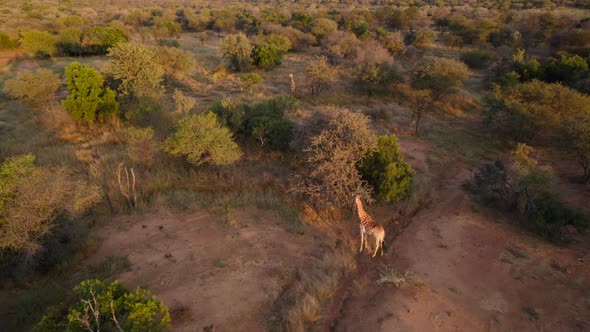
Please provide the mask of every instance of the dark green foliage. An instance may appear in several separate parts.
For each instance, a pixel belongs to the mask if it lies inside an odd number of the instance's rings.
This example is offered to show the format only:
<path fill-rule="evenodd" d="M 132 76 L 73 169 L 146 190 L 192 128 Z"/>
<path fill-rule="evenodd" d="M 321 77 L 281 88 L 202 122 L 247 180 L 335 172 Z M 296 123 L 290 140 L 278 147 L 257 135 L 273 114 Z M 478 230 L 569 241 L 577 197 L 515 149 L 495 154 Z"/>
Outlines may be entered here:
<path fill-rule="evenodd" d="M 171 320 L 167 307 L 147 290 L 139 288 L 132 292 L 127 289 L 118 281 L 108 284 L 96 279 L 81 282 L 74 290 L 77 301 L 68 306 L 65 310 L 55 307 L 50 308 L 37 325 L 34 330 L 44 332 L 97 330 L 114 331 L 120 330 L 131 331 L 164 331 L 170 327 Z M 97 312 L 97 316 L 93 316 L 93 312 Z"/>
<path fill-rule="evenodd" d="M 279 48 L 272 44 L 268 43 L 261 46 L 253 48 L 253 55 L 254 63 L 258 66 L 263 68 L 267 68 L 273 66 L 281 64 L 281 52 Z"/>
<path fill-rule="evenodd" d="M 569 54 L 566 52 L 562 52 L 559 60 L 549 60 L 543 67 L 543 77 L 545 81 L 552 82 L 562 82 L 571 85 L 582 79 L 587 77 L 589 73 L 589 66 L 585 59 L 575 54 Z"/>
<path fill-rule="evenodd" d="M 209 107 L 209 111 L 215 113 L 222 123 L 236 133 L 244 130 L 244 124 L 246 112 L 250 109 L 249 105 L 242 103 L 236 101 L 232 99 L 223 99 L 215 102 Z"/>
<path fill-rule="evenodd" d="M 546 238 L 557 240 L 563 235 L 562 233 L 564 226 L 571 226 L 579 231 L 586 231 L 590 222 L 590 215 L 580 210 L 567 206 L 560 198 L 558 194 L 550 192 L 543 191 L 534 195 L 527 200 L 524 214 L 526 218 L 528 226 L 537 233 Z"/>
<path fill-rule="evenodd" d="M 552 176 L 551 171 L 548 167 L 539 166 L 537 160 L 530 155 L 535 151 L 524 144 L 519 144 L 513 154 L 513 162 L 510 168 L 505 167 L 501 161 L 497 161 L 493 164 L 482 165 L 469 181 L 464 184 L 464 188 L 473 194 L 484 204 L 504 211 L 518 214 L 524 226 L 547 239 L 556 240 L 563 240 L 567 235 L 564 231 L 566 227 L 572 227 L 580 232 L 585 231 L 590 223 L 590 218 L 589 214 L 568 206 L 562 201 L 557 193 L 552 192 L 551 188 Z"/>
<path fill-rule="evenodd" d="M 463 184 L 464 188 L 475 195 L 485 203 L 495 204 L 498 203 L 504 207 L 513 209 L 516 207 L 515 194 L 509 181 L 507 170 L 503 162 L 498 159 L 495 163 L 482 165 L 473 175 L 471 179 Z"/>
<path fill-rule="evenodd" d="M 361 162 L 361 170 L 363 177 L 373 188 L 378 199 L 387 202 L 404 200 L 410 196 L 415 172 L 409 164 L 405 162 L 395 135 L 388 135 L 378 137 L 378 145 L 377 150 L 368 152 Z"/>
<path fill-rule="evenodd" d="M 480 69 L 484 69 L 489 66 L 494 54 L 492 52 L 481 50 L 473 50 L 461 54 L 460 59 L 464 62 L 471 68 Z"/>
<path fill-rule="evenodd" d="M 118 112 L 119 104 L 115 99 L 117 94 L 109 88 L 104 87 L 104 81 L 101 74 L 96 70 L 87 65 L 82 65 L 77 62 L 72 62 L 66 69 L 66 80 L 69 95 L 67 99 L 62 102 L 63 105 L 73 118 L 77 120 L 83 120 L 91 123 L 98 120 L 102 121 Z"/>
<path fill-rule="evenodd" d="M 297 102 L 294 98 L 286 96 L 281 96 L 256 104 L 247 114 L 246 133 L 254 138 L 258 142 L 260 146 L 264 146 L 268 142 L 271 148 L 281 150 L 287 150 L 294 135 L 293 128 L 293 123 L 284 117 L 285 111 L 297 107 Z"/>

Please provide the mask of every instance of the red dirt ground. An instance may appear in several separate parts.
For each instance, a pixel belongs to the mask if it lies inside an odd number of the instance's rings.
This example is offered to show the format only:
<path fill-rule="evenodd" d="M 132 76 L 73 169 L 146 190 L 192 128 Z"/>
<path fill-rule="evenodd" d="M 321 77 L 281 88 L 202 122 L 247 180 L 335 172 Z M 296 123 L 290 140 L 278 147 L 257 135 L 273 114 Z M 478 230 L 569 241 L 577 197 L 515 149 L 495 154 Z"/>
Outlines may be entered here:
<path fill-rule="evenodd" d="M 588 239 L 562 248 L 530 235 L 489 211 L 480 211 L 461 188 L 461 183 L 471 174 L 467 167 L 456 160 L 440 167 L 442 174 L 431 174 L 426 157 L 432 147 L 430 143 L 401 139 L 402 148 L 411 164 L 420 172 L 432 175 L 434 192 L 431 204 L 409 220 L 383 208 L 373 211 L 375 219 L 384 224 L 388 235 L 385 256 L 371 260 L 368 253 L 359 256 L 359 269 L 343 282 L 324 315 L 324 323 L 315 330 L 354 331 L 582 331 L 590 330 L 590 277 Z M 104 241 L 93 260 L 99 260 L 109 255 L 129 255 L 133 270 L 119 276 L 128 286 L 146 286 L 170 307 L 173 315 L 173 330 L 194 331 L 213 325 L 217 331 L 258 331 L 266 329 L 273 314 L 272 305 L 287 282 L 281 276 L 298 269 L 303 269 L 320 248 L 321 237 L 311 231 L 302 236 L 284 231 L 271 213 L 257 210 L 237 212 L 232 222 L 224 224 L 221 217 L 203 213 L 181 214 L 164 211 L 144 216 L 121 218 L 100 231 Z M 400 288 L 377 284 L 380 270 L 386 267 L 415 275 L 420 284 Z M 356 223 L 344 223 L 346 237 L 358 237 Z"/>
<path fill-rule="evenodd" d="M 283 286 L 281 279 L 287 272 L 304 265 L 306 258 L 317 249 L 316 243 L 311 236 L 303 236 L 286 232 L 277 222 L 272 213 L 255 210 L 235 214 L 231 225 L 223 224 L 220 217 L 204 213 L 181 214 L 164 211 L 148 215 L 117 220 L 101 231 L 100 235 L 104 240 L 92 260 L 96 262 L 109 255 L 128 256 L 133 269 L 118 278 L 131 287 L 145 286 L 171 308 L 174 331 L 201 331 L 205 327 L 213 326 L 218 331 L 265 331 L 269 315 L 269 306 L 279 294 Z"/>
<path fill-rule="evenodd" d="M 349 289 L 341 302 L 338 315 L 327 324 L 333 331 L 584 331 L 590 329 L 590 269 L 586 262 L 590 260 L 587 238 L 584 244 L 561 248 L 525 234 L 505 222 L 494 221 L 489 213 L 477 213 L 470 199 L 459 186 L 470 172 L 456 163 L 444 168 L 451 179 L 436 194 L 430 207 L 414 217 L 413 222 L 398 235 L 382 258 L 369 262 L 369 258 L 362 256 L 363 266 L 355 280 L 348 285 Z M 409 286 L 403 289 L 377 284 L 378 269 L 389 266 L 400 272 L 408 271 L 416 276 L 423 286 Z M 410 153 L 412 149 L 403 149 Z"/>

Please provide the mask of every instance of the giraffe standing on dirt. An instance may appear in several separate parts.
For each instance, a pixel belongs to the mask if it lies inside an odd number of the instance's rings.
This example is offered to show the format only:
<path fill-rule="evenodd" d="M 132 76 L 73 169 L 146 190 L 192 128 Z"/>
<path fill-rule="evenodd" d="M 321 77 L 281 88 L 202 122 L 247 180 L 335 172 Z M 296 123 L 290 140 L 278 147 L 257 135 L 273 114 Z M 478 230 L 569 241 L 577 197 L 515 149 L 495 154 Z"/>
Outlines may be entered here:
<path fill-rule="evenodd" d="M 381 257 L 383 254 L 383 246 L 385 234 L 385 231 L 383 227 L 372 219 L 370 215 L 366 212 L 362 202 L 359 195 L 355 195 L 355 202 L 357 209 L 358 214 L 360 221 L 361 243 L 359 253 L 363 251 L 363 245 L 366 245 L 367 238 L 365 237 L 370 236 L 374 237 L 375 241 L 375 250 L 372 257 L 375 257 L 379 248 L 381 248 Z"/>

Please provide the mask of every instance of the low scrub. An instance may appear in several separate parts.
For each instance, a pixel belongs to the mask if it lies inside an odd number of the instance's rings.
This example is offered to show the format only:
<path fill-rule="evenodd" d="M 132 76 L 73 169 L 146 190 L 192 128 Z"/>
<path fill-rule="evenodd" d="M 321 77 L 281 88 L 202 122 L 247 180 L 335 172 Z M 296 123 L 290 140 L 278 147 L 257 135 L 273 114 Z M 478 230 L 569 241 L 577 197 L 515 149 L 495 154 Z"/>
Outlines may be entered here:
<path fill-rule="evenodd" d="M 482 165 L 469 181 L 465 182 L 464 187 L 473 194 L 485 205 L 500 208 L 504 211 L 515 213 L 519 215 L 522 223 L 528 228 L 545 238 L 552 240 L 567 240 L 567 230 L 572 228 L 580 232 L 585 231 L 590 223 L 590 216 L 587 212 L 568 206 L 560 199 L 559 195 L 551 190 L 552 175 L 550 168 L 539 166 L 537 161 L 532 155 L 533 149 L 523 144 L 519 144 L 512 156 L 512 162 L 507 168 L 502 161 L 497 161 L 493 164 Z"/>

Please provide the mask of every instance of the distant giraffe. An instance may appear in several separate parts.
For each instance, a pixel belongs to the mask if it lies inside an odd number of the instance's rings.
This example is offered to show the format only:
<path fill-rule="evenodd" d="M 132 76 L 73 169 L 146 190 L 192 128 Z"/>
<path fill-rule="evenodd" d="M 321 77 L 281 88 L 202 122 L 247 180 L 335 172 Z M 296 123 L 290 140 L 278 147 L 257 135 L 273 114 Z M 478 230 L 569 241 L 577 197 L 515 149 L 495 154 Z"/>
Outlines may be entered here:
<path fill-rule="evenodd" d="M 296 93 L 296 87 L 294 78 L 294 74 L 292 73 L 288 76 L 290 77 L 291 85 L 291 93 L 294 94 Z"/>
<path fill-rule="evenodd" d="M 366 237 L 370 236 L 374 237 L 375 241 L 375 250 L 372 257 L 375 257 L 379 248 L 381 248 L 381 255 L 383 255 L 383 246 L 385 234 L 385 230 L 381 225 L 374 221 L 366 211 L 360 198 L 357 194 L 355 198 L 355 202 L 357 209 L 358 214 L 360 221 L 361 244 L 359 252 L 363 252 L 363 245 L 365 245 L 367 240 Z"/>

